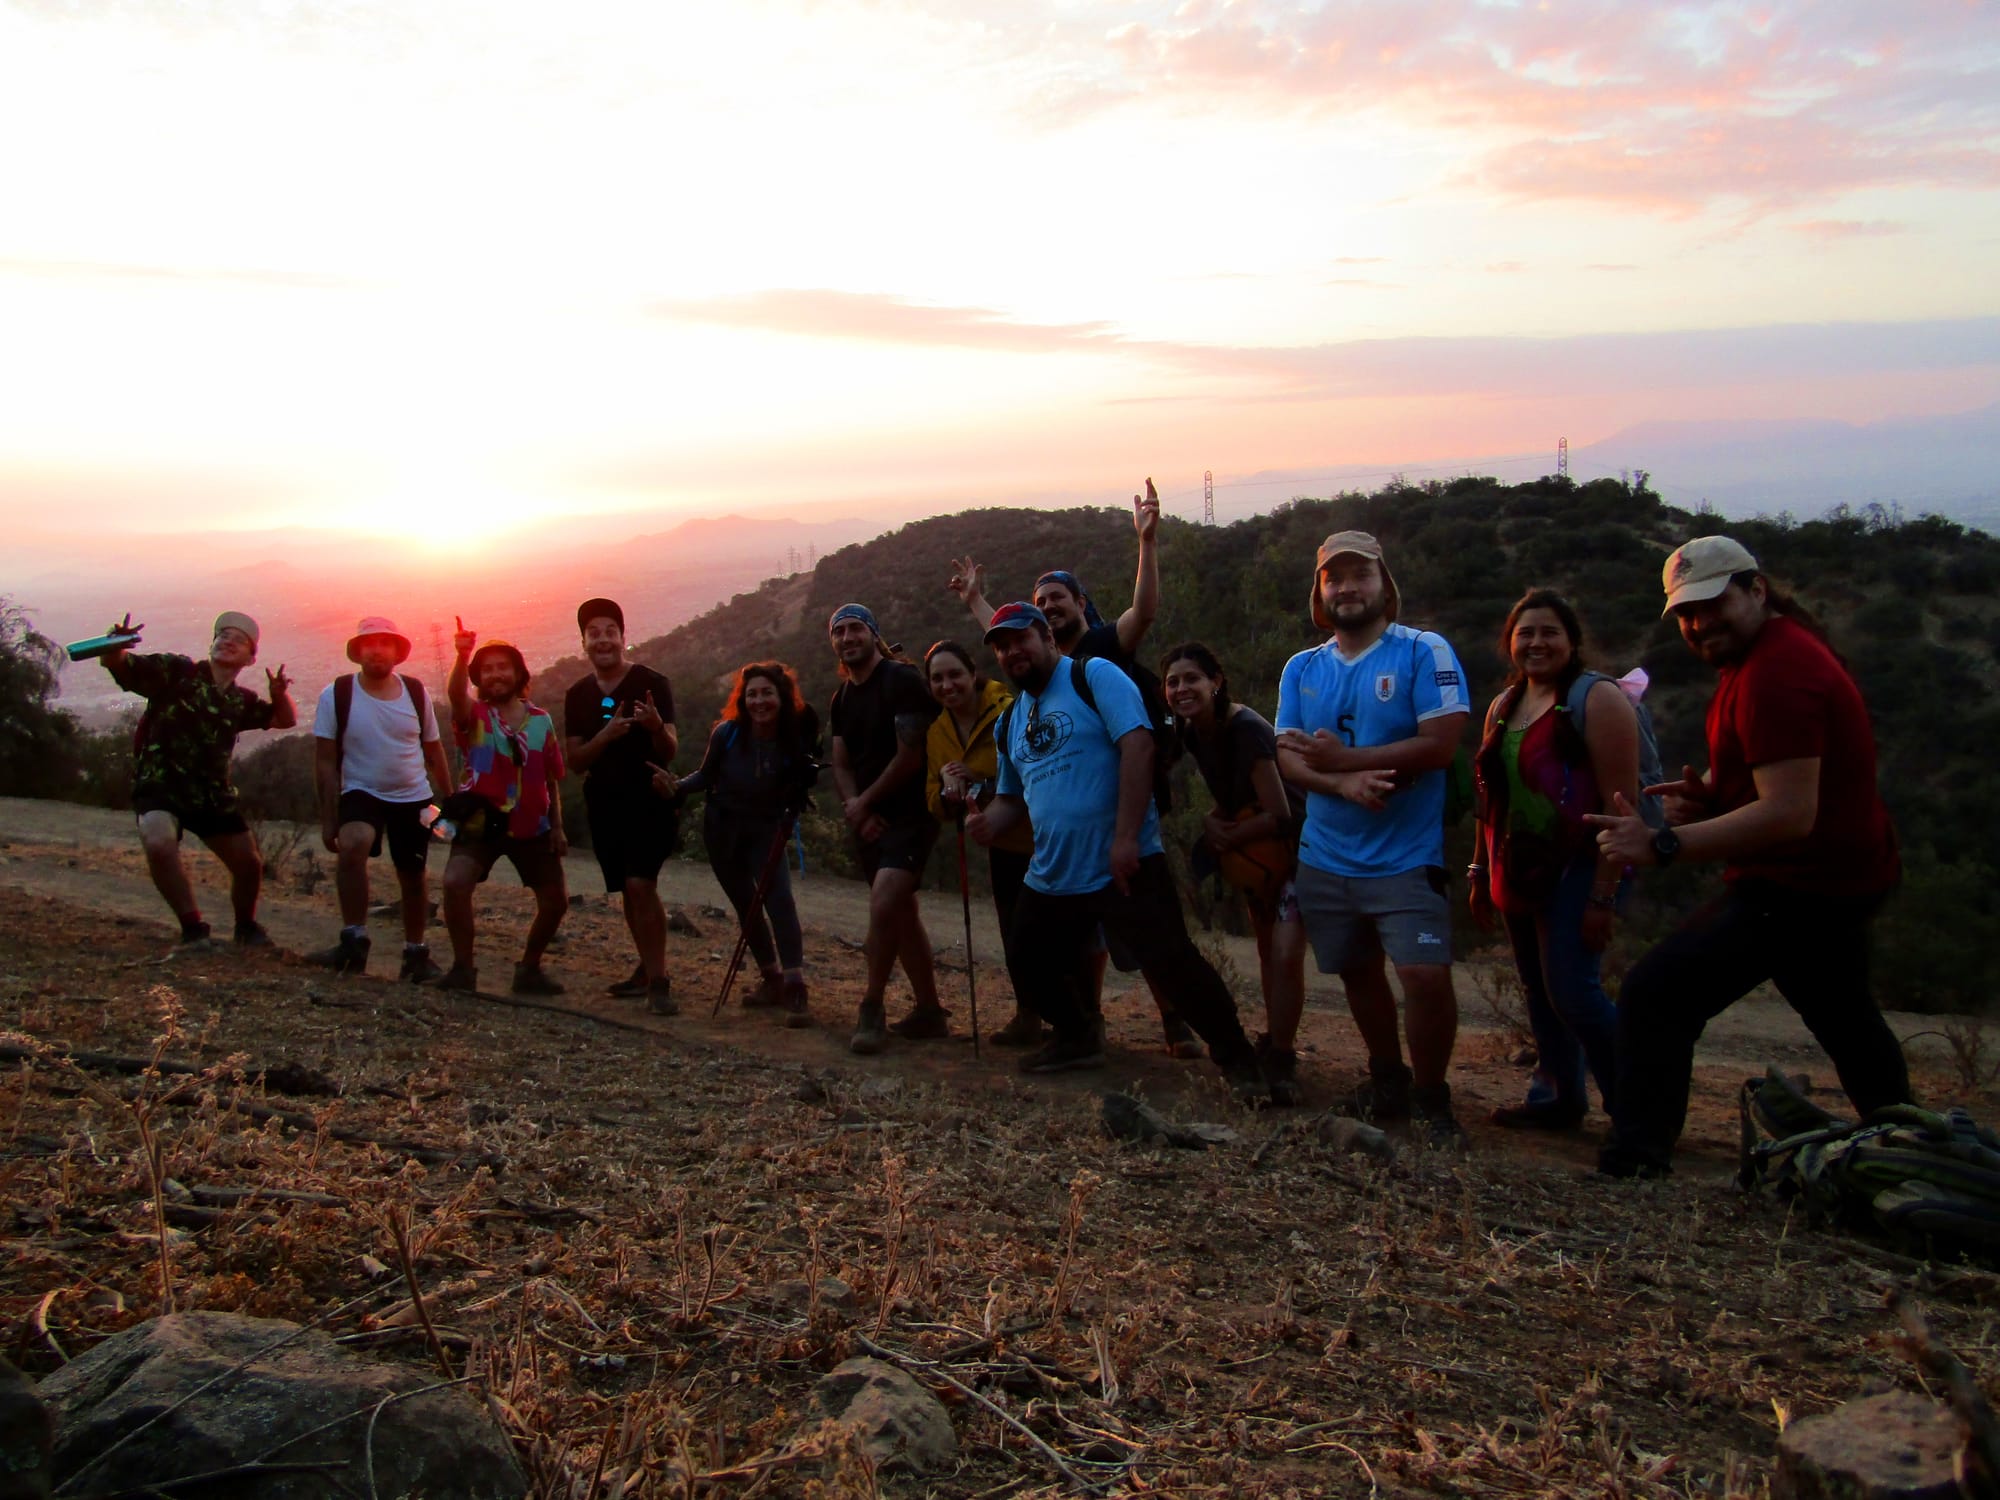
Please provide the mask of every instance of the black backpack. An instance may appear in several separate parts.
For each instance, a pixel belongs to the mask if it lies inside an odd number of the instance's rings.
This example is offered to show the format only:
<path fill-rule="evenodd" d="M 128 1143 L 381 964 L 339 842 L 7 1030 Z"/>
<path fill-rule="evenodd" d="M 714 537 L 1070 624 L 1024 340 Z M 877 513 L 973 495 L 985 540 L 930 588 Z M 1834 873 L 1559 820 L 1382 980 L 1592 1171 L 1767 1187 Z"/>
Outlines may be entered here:
<path fill-rule="evenodd" d="M 356 682 L 356 674 L 341 675 L 334 683 L 335 745 L 337 769 L 344 753 L 344 738 L 351 712 Z M 423 731 L 430 708 L 424 684 L 415 677 L 399 674 L 418 718 L 420 754 L 426 741 Z"/>
<path fill-rule="evenodd" d="M 1155 750 L 1154 773 L 1154 804 L 1163 816 L 1171 807 L 1171 770 L 1184 752 L 1176 722 L 1166 705 L 1159 677 L 1136 663 L 1127 666 L 1108 656 L 1101 658 L 1124 673 L 1139 690 L 1147 714 Z M 1094 691 L 1089 682 L 1085 663 L 1091 658 L 1068 657 L 1072 692 L 1094 713 L 1099 713 Z M 1003 751 L 1010 741 L 1011 717 L 1018 698 L 1010 701 L 996 726 L 997 744 Z"/>

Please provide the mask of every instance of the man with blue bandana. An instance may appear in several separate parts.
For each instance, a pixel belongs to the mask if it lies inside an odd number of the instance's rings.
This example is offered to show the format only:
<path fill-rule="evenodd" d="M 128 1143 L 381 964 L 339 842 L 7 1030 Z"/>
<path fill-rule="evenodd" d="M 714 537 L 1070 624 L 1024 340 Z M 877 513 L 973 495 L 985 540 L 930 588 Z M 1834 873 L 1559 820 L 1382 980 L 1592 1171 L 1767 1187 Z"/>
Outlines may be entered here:
<path fill-rule="evenodd" d="M 842 680 L 832 699 L 829 714 L 831 771 L 864 875 L 870 884 L 869 930 L 866 945 L 868 979 L 850 1049 L 861 1056 L 880 1053 L 891 1032 L 907 1040 L 941 1039 L 949 1034 L 947 1017 L 938 999 L 932 950 L 917 901 L 917 888 L 939 829 L 925 802 L 926 739 L 938 709 L 916 667 L 893 658 L 883 644 L 875 617 L 865 606 L 849 602 L 832 613 L 828 629 Z M 916 1001 L 911 1014 L 891 1027 L 885 1023 L 885 991 L 892 970 L 900 961 Z"/>

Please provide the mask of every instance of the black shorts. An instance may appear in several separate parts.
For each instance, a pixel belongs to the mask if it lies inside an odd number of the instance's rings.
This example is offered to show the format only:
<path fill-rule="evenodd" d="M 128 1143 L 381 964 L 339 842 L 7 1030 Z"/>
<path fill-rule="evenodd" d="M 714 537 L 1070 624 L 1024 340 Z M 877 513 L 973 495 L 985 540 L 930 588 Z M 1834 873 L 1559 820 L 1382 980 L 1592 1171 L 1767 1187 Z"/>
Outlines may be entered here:
<path fill-rule="evenodd" d="M 620 892 L 628 881 L 656 882 L 661 866 L 679 847 L 678 815 L 671 805 L 648 788 L 638 795 L 586 798 L 587 821 L 593 848 L 608 893 Z"/>
<path fill-rule="evenodd" d="M 375 832 L 369 856 L 380 856 L 386 835 L 392 866 L 399 871 L 420 871 L 425 868 L 432 837 L 419 818 L 429 802 L 391 803 L 364 791 L 350 790 L 341 793 L 337 807 L 338 823 L 342 826 L 352 823 L 367 823 Z"/>
<path fill-rule="evenodd" d="M 451 846 L 451 858 L 467 857 L 477 863 L 481 883 L 489 876 L 494 865 L 503 857 L 512 864 L 524 886 L 534 889 L 563 879 L 563 862 L 554 854 L 552 834 L 545 832 L 525 839 L 506 836 L 489 839 L 456 839 Z"/>
<path fill-rule="evenodd" d="M 221 837 L 249 832 L 248 824 L 236 807 L 220 810 L 184 805 L 158 791 L 134 791 L 132 810 L 137 820 L 152 812 L 166 812 L 175 819 L 177 843 L 185 832 L 191 832 L 205 842 Z"/>
<path fill-rule="evenodd" d="M 879 870 L 887 868 L 922 873 L 939 835 L 940 824 L 926 812 L 905 821 L 888 824 L 880 838 L 872 842 L 856 842 L 857 859 L 866 879 L 872 883 Z"/>

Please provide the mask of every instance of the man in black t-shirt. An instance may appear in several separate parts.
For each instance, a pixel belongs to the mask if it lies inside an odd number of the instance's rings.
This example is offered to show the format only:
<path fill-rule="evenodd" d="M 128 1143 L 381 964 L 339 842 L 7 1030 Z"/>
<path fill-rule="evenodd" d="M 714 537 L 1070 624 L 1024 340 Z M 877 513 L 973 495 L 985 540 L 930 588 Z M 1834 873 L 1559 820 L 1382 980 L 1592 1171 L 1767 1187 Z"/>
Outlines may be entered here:
<path fill-rule="evenodd" d="M 1113 622 L 1105 622 L 1075 573 L 1061 569 L 1045 572 L 1036 580 L 1031 599 L 1048 619 L 1050 634 L 1059 652 L 1078 661 L 1104 656 L 1146 690 L 1136 653 L 1159 611 L 1161 594 L 1157 550 L 1160 503 L 1153 481 L 1148 477 L 1144 494 L 1133 496 L 1133 522 L 1138 541 L 1138 561 L 1131 605 Z M 960 597 L 984 633 L 993 612 L 984 594 L 984 567 L 969 556 L 955 560 L 947 587 Z M 1183 1059 L 1200 1058 L 1204 1050 L 1193 1030 L 1156 989 L 1153 993 L 1170 1054 Z M 1119 950 L 1115 955 L 1122 971 L 1137 969 L 1136 957 Z M 1102 950 L 1094 956 L 1100 1000 L 1106 955 Z"/>
<path fill-rule="evenodd" d="M 843 681 L 832 698 L 829 716 L 831 770 L 864 874 L 871 884 L 867 951 L 868 980 L 850 1050 L 865 1056 L 881 1052 L 890 1030 L 909 1041 L 948 1036 L 947 1018 L 938 1000 L 932 950 L 917 901 L 917 889 L 939 827 L 924 801 L 925 739 L 938 709 L 917 669 L 886 655 L 873 614 L 860 604 L 845 604 L 833 613 L 828 627 Z M 890 973 L 899 960 L 916 999 L 911 1014 L 891 1028 L 885 1024 L 884 996 Z"/>
<path fill-rule="evenodd" d="M 570 769 L 587 772 L 584 790 L 591 840 L 608 893 L 618 893 L 640 959 L 631 976 L 609 987 L 612 996 L 646 1000 L 654 1014 L 674 1014 L 670 981 L 664 972 L 666 919 L 657 888 L 659 869 L 676 846 L 678 831 L 674 808 L 653 791 L 649 761 L 666 766 L 678 751 L 672 692 L 668 678 L 644 665 L 626 662 L 623 609 L 610 599 L 594 598 L 578 607 L 578 626 L 594 671 L 573 685 L 564 697 L 565 758 Z"/>

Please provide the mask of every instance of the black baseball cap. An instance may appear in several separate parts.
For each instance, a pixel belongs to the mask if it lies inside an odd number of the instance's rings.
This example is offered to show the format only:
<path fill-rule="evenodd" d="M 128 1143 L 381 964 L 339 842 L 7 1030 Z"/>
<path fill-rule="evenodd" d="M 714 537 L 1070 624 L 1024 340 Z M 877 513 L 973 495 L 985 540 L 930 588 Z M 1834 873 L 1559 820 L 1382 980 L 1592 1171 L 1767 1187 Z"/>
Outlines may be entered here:
<path fill-rule="evenodd" d="M 587 600 L 577 608 L 577 619 L 579 634 L 583 633 L 591 619 L 608 617 L 615 621 L 622 635 L 625 630 L 625 622 L 621 607 L 615 602 L 607 598 L 598 597 Z"/>

